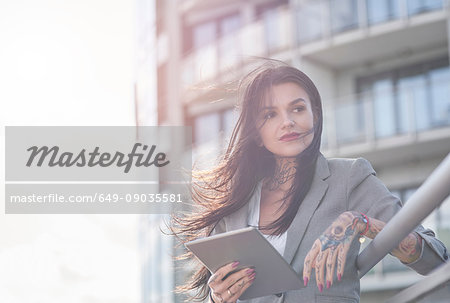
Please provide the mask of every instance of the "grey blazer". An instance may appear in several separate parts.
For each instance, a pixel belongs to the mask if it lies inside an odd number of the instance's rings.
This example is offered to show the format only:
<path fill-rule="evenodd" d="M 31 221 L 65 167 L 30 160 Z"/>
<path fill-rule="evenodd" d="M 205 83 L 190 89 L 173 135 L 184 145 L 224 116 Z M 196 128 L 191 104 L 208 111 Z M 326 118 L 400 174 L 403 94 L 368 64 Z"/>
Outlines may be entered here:
<path fill-rule="evenodd" d="M 313 243 L 328 226 L 342 213 L 348 210 L 353 210 L 364 213 L 371 217 L 387 222 L 401 207 L 399 199 L 392 195 L 381 181 L 375 176 L 375 172 L 369 162 L 364 159 L 326 159 L 320 154 L 317 163 L 315 173 L 311 187 L 291 225 L 287 231 L 287 240 L 284 257 L 297 273 L 302 276 L 304 258 L 311 248 Z M 313 272 L 309 285 L 303 289 L 284 293 L 280 296 L 273 295 L 240 302 L 257 303 L 275 302 L 279 303 L 308 302 L 359 302 L 360 287 L 356 265 L 356 260 L 359 250 L 360 241 L 354 241 L 348 253 L 344 274 L 340 282 L 335 282 L 330 289 L 324 289 L 323 293 L 319 292 L 315 283 L 315 277 Z M 443 263 L 448 258 L 445 246 L 434 237 L 434 233 L 419 226 L 416 230 L 424 240 L 423 250 L 421 258 L 413 263 L 407 265 L 423 275 Z M 222 219 L 213 230 L 214 234 L 220 233 L 246 227 L 249 209 L 248 204 L 238 211 Z"/>

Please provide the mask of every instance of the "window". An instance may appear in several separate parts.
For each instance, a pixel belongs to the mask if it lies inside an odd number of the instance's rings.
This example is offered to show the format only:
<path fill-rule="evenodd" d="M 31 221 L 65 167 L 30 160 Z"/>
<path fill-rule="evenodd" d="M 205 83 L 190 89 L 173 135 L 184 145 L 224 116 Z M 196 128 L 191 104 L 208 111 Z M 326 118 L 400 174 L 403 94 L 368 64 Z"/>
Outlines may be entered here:
<path fill-rule="evenodd" d="M 193 34 L 193 45 L 194 49 L 196 49 L 204 46 L 215 41 L 216 37 L 216 32 L 215 23 L 213 22 L 207 22 L 209 23 L 204 23 L 194 27 Z"/>
<path fill-rule="evenodd" d="M 240 60 L 239 41 L 239 37 L 233 33 L 240 29 L 241 25 L 241 20 L 239 15 L 231 15 L 221 20 L 220 25 L 220 34 L 221 38 L 220 40 L 219 51 L 220 69 L 222 70 L 229 67 L 234 65 Z"/>
<path fill-rule="evenodd" d="M 265 29 L 267 44 L 269 50 L 274 49 L 276 49 L 279 43 L 279 34 L 277 31 L 278 26 L 277 11 L 276 12 L 275 8 L 264 13 L 264 17 Z"/>
<path fill-rule="evenodd" d="M 391 79 L 382 79 L 373 83 L 373 100 L 375 124 L 375 132 L 377 137 L 383 137 L 395 135 L 397 131 L 397 124 L 398 120 L 396 116 L 396 108 L 394 100 L 393 89 L 393 84 Z"/>
<path fill-rule="evenodd" d="M 273 1 L 256 7 L 256 13 L 258 18 L 261 18 L 264 24 L 264 31 L 266 42 L 266 47 L 269 52 L 279 49 L 283 46 L 283 40 L 282 35 L 286 34 L 282 29 L 282 17 L 279 8 L 285 5 L 290 1 L 284 0 L 279 0 L 277 1 Z"/>
<path fill-rule="evenodd" d="M 140 217 L 139 230 L 139 243 L 141 254 L 141 270 L 142 276 L 141 280 L 142 298 L 142 302 L 167 302 L 172 301 L 174 284 L 173 277 L 173 261 L 171 252 L 173 251 L 173 242 L 171 237 L 164 235 L 160 232 L 160 228 L 164 225 L 168 218 L 160 215 L 144 215 Z"/>
<path fill-rule="evenodd" d="M 236 124 L 238 117 L 238 113 L 233 109 L 229 109 L 224 112 L 223 119 L 223 125 L 224 139 L 227 141 L 231 138 L 232 132 Z"/>
<path fill-rule="evenodd" d="M 441 0 L 408 0 L 407 4 L 408 6 L 408 13 L 409 15 L 413 15 L 431 11 L 434 10 L 442 9 L 443 5 L 443 1 Z"/>
<path fill-rule="evenodd" d="M 331 0 L 330 2 L 331 24 L 332 28 L 332 32 L 335 33 L 346 31 L 357 27 L 358 25 L 357 0 Z"/>
<path fill-rule="evenodd" d="M 363 139 L 365 130 L 364 119 L 364 112 L 363 103 L 359 102 L 349 103 L 343 104 L 336 108 L 336 125 L 337 139 L 339 144 L 354 142 Z"/>
<path fill-rule="evenodd" d="M 195 162 L 200 156 L 203 163 L 196 165 L 203 165 L 203 168 L 207 168 L 211 164 L 213 164 L 219 154 L 226 148 L 237 119 L 237 113 L 232 109 L 228 109 L 211 113 L 200 115 L 193 118 L 194 131 L 194 142 L 193 157 Z"/>
<path fill-rule="evenodd" d="M 430 114 L 429 110 L 432 105 L 427 94 L 426 74 L 418 74 L 420 75 L 408 76 L 398 80 L 398 95 L 400 102 L 403 106 L 399 109 L 401 116 L 406 117 L 408 113 L 408 108 L 414 108 L 414 117 L 415 125 L 415 129 L 420 131 L 425 130 L 430 128 Z M 402 130 L 406 131 L 408 129 L 408 125 L 404 124 Z"/>
<path fill-rule="evenodd" d="M 358 82 L 359 91 L 366 91 L 370 92 L 372 99 L 375 134 L 376 138 L 382 138 L 419 131 L 423 131 L 439 127 L 450 125 L 450 70 L 447 58 L 423 63 L 413 66 L 402 68 L 360 80 Z"/>
<path fill-rule="evenodd" d="M 367 11 L 368 21 L 370 25 L 384 22 L 399 18 L 399 7 L 400 1 L 394 0 L 367 0 Z"/>
<path fill-rule="evenodd" d="M 296 13 L 297 20 L 297 36 L 299 43 L 307 42 L 321 38 L 323 30 L 322 27 L 322 21 L 323 17 L 322 15 L 325 10 L 324 6 L 324 2 L 313 2 L 311 1 L 306 3 L 299 8 Z"/>
<path fill-rule="evenodd" d="M 238 36 L 232 34 L 241 28 L 241 19 L 239 14 L 231 14 L 212 21 L 201 23 L 194 26 L 190 29 L 191 35 L 191 40 L 185 40 L 185 50 L 191 46 L 195 53 L 193 61 L 194 76 L 187 75 L 188 80 L 186 82 L 190 83 L 189 78 L 195 78 L 198 80 L 210 79 L 217 75 L 220 71 L 237 63 L 240 53 L 236 45 L 239 45 Z"/>
<path fill-rule="evenodd" d="M 220 115 L 217 113 L 212 113 L 210 114 L 202 115 L 195 118 L 194 123 L 194 140 L 196 145 L 199 145 L 213 141 L 217 141 L 220 129 Z"/>
<path fill-rule="evenodd" d="M 217 39 L 216 32 L 216 26 L 215 22 L 208 22 L 194 27 L 193 32 L 193 47 L 197 50 L 195 54 L 195 64 L 194 62 L 195 69 L 195 73 L 200 79 L 209 78 L 213 77 L 216 73 L 217 65 L 217 51 L 215 46 L 213 42 Z"/>
<path fill-rule="evenodd" d="M 430 81 L 431 99 L 433 103 L 431 113 L 431 117 L 434 126 L 450 125 L 450 67 L 442 67 L 434 70 L 430 72 Z"/>

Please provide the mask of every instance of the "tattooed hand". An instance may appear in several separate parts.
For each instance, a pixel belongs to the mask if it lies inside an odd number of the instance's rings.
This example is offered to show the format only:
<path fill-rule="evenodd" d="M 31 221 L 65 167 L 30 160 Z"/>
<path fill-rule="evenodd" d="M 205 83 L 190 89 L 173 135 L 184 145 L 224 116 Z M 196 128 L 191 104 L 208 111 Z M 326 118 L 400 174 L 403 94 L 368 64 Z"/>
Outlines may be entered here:
<path fill-rule="evenodd" d="M 323 291 L 325 279 L 326 277 L 326 287 L 328 288 L 333 284 L 335 268 L 338 280 L 342 277 L 344 270 L 347 253 L 351 244 L 355 237 L 359 235 L 365 229 L 366 225 L 360 213 L 348 211 L 341 214 L 325 231 L 314 243 L 311 249 L 305 258 L 303 274 L 305 287 L 310 279 L 312 268 L 315 268 L 316 281 L 319 291 Z"/>
<path fill-rule="evenodd" d="M 255 278 L 255 273 L 253 268 L 245 268 L 238 270 L 236 269 L 240 262 L 232 262 L 218 269 L 209 279 L 208 283 L 211 293 L 212 300 L 217 303 L 234 303 L 253 282 Z"/>

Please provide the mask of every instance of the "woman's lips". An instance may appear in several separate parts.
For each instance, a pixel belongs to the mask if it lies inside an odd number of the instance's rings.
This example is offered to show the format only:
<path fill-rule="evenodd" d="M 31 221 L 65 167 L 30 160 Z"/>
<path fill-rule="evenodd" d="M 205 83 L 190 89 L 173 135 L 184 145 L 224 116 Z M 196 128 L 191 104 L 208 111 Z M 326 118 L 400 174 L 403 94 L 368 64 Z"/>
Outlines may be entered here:
<path fill-rule="evenodd" d="M 280 138 L 281 141 L 285 141 L 286 142 L 296 140 L 300 137 L 300 134 L 298 133 L 292 132 L 294 133 L 291 133 L 284 135 Z"/>

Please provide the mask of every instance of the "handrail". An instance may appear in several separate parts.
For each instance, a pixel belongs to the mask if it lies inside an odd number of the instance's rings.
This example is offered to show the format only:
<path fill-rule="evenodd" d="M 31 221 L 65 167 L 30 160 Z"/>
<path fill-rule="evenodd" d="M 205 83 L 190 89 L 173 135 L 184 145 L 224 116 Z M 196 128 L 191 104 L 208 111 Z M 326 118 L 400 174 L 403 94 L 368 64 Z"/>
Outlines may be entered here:
<path fill-rule="evenodd" d="M 418 299 L 435 290 L 450 280 L 450 263 L 447 263 L 439 267 L 428 276 L 423 279 L 419 282 L 403 290 L 399 293 L 385 301 L 385 303 L 404 303 L 413 301 Z"/>
<path fill-rule="evenodd" d="M 357 262 L 357 266 L 359 269 L 359 278 L 362 277 L 386 255 L 391 251 L 418 225 L 436 208 L 450 195 L 450 152 L 423 184 L 411 197 L 405 205 L 386 225 L 381 231 L 362 252 L 358 257 Z"/>

